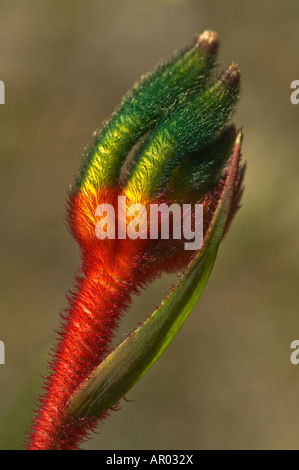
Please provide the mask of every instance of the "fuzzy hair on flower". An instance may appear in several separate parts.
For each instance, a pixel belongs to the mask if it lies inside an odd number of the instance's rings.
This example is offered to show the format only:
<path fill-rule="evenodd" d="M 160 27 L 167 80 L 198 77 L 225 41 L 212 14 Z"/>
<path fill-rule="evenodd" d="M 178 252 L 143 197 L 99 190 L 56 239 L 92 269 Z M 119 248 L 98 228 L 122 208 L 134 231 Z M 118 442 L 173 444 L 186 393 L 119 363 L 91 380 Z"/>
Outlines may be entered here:
<path fill-rule="evenodd" d="M 68 296 L 69 306 L 63 313 L 57 340 L 49 361 L 49 373 L 45 380 L 25 446 L 29 450 L 77 450 L 80 444 L 106 415 L 118 405 L 120 399 L 158 358 L 190 312 L 202 290 L 212 268 L 219 244 L 239 206 L 243 183 L 244 169 L 240 164 L 242 134 L 229 122 L 240 93 L 240 71 L 234 63 L 217 76 L 214 69 L 219 43 L 216 32 L 205 31 L 180 53 L 176 53 L 147 74 L 129 91 L 111 117 L 94 136 L 94 146 L 87 151 L 80 171 L 68 196 L 67 222 L 71 232 L 81 249 L 81 265 L 75 279 L 75 288 Z M 141 230 L 141 218 L 129 212 L 132 206 L 149 210 L 152 206 L 164 208 L 173 205 L 183 209 L 189 204 L 201 204 L 203 212 L 203 245 L 198 249 L 185 250 L 186 237 L 176 238 L 173 229 L 165 238 L 161 232 L 161 223 L 165 215 L 161 209 L 155 237 L 150 237 L 148 222 Z M 175 272 L 184 270 L 181 280 L 153 315 L 138 328 L 114 351 L 111 345 L 120 320 L 129 307 L 132 297 L 164 272 Z M 107 210 L 100 212 L 98 207 L 113 207 L 113 237 L 107 237 Z M 196 229 L 195 215 L 190 213 L 190 228 Z M 136 237 L 128 236 L 129 227 Z M 174 214 L 170 213 L 170 221 L 174 222 Z M 175 223 L 182 224 L 180 217 Z"/>

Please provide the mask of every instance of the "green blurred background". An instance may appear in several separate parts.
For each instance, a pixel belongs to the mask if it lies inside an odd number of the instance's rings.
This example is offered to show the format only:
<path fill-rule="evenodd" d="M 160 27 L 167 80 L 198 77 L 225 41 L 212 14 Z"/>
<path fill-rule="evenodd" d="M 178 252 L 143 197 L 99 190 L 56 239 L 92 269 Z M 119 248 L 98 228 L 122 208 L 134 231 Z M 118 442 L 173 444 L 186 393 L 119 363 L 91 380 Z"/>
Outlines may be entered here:
<path fill-rule="evenodd" d="M 218 62 L 224 67 L 235 61 L 239 64 L 243 78 L 243 92 L 234 122 L 245 127 L 244 156 L 248 164 L 243 206 L 220 250 L 212 276 L 199 303 L 173 343 L 158 362 L 127 396 L 129 400 L 99 428 L 99 434 L 85 445 L 85 449 L 278 449 L 299 448 L 299 367 L 290 363 L 290 342 L 299 338 L 298 264 L 299 246 L 299 173 L 298 140 L 299 107 L 290 103 L 290 82 L 299 78 L 298 48 L 299 28 L 299 2 L 295 0 L 269 0 L 246 2 L 234 0 L 71 0 L 0 0 L 0 78 L 6 84 L 6 104 L 0 107 L 0 190 L 1 194 L 0 335 L 6 346 L 6 365 L 0 366 L 0 449 L 19 449 L 31 417 L 32 398 L 39 392 L 40 374 L 45 374 L 45 360 L 59 322 L 59 311 L 66 306 L 65 294 L 70 287 L 75 269 L 79 266 L 79 252 L 64 223 L 66 192 L 80 165 L 84 147 L 92 142 L 91 134 L 112 111 L 123 95 L 140 76 L 175 49 L 179 49 L 206 28 L 218 31 L 222 46 Z M 165 276 L 136 299 L 120 334 L 129 332 L 154 309 L 176 277 Z"/>

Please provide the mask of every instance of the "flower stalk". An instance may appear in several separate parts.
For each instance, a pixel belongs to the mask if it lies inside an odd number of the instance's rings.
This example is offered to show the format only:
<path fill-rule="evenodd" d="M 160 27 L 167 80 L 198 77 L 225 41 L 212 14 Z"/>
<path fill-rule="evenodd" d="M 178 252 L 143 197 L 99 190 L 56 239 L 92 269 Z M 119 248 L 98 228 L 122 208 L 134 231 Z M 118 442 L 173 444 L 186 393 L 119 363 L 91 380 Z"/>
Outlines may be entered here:
<path fill-rule="evenodd" d="M 206 31 L 184 50 L 143 77 L 126 96 L 111 118 L 95 136 L 94 147 L 87 152 L 83 165 L 68 200 L 68 225 L 81 250 L 81 266 L 75 282 L 75 289 L 69 296 L 69 306 L 62 316 L 62 322 L 55 349 L 49 364 L 49 372 L 26 446 L 30 450 L 67 450 L 79 448 L 80 443 L 95 427 L 155 362 L 173 338 L 191 311 L 202 291 L 212 269 L 220 241 L 237 209 L 241 195 L 244 170 L 240 167 L 241 145 L 241 133 L 228 123 L 239 95 L 240 74 L 236 65 L 230 65 L 216 80 L 212 77 L 218 46 L 217 33 Z M 152 204 L 201 203 L 203 208 L 203 246 L 198 250 L 189 251 L 184 249 L 184 237 L 177 240 L 171 232 L 167 240 L 160 235 L 154 239 L 144 236 L 99 239 L 95 234 L 99 218 L 97 210 L 99 204 L 110 204 L 115 208 L 117 233 L 119 224 L 129 225 L 118 206 L 118 196 L 125 197 L 126 205 L 141 204 L 147 208 Z M 158 309 L 117 348 L 112 352 L 111 343 L 121 318 L 129 306 L 133 295 L 155 278 L 163 273 L 184 269 L 184 273 L 176 286 Z M 133 160 L 127 161 L 128 153 L 138 143 Z M 190 224 L 196 223 L 192 214 Z"/>

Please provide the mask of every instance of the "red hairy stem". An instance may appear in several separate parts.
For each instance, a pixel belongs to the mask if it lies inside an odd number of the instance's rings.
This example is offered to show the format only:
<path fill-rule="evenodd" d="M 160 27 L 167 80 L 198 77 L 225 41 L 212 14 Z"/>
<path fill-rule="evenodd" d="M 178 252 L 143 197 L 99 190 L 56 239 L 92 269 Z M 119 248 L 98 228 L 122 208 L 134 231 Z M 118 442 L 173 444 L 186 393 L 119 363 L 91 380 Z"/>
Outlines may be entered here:
<path fill-rule="evenodd" d="M 111 341 L 118 326 L 120 318 L 130 303 L 132 294 L 137 293 L 139 287 L 157 275 L 163 268 L 156 266 L 157 256 L 149 256 L 152 246 L 149 240 L 131 240 L 127 238 L 123 240 L 110 239 L 100 240 L 95 236 L 96 219 L 95 214 L 98 201 L 107 202 L 116 208 L 119 189 L 102 190 L 95 194 L 78 193 L 70 196 L 69 202 L 68 223 L 74 237 L 80 245 L 82 259 L 81 273 L 76 280 L 75 290 L 69 296 L 69 308 L 61 315 L 63 322 L 58 333 L 59 340 L 49 365 L 50 375 L 45 379 L 44 394 L 40 397 L 37 412 L 28 441 L 27 449 L 34 450 L 76 449 L 88 429 L 93 429 L 96 420 L 66 419 L 65 412 L 69 399 L 91 373 L 105 358 L 111 350 Z"/>
<path fill-rule="evenodd" d="M 39 399 L 38 414 L 33 424 L 26 449 L 34 450 L 75 449 L 80 441 L 83 422 L 74 420 L 66 423 L 64 413 L 68 401 L 74 392 L 93 370 L 109 353 L 110 344 L 122 314 L 129 305 L 132 293 L 136 292 L 136 270 L 139 264 L 136 260 L 140 261 L 140 247 L 126 243 L 125 247 L 114 240 L 98 240 L 94 233 L 94 215 L 98 197 L 87 198 L 86 195 L 79 194 L 71 196 L 68 216 L 70 228 L 80 245 L 82 256 L 81 276 L 77 276 L 75 290 L 69 297 L 69 308 L 61 315 L 63 323 L 58 333 L 59 340 L 49 365 L 50 373 L 44 385 L 44 395 Z M 109 192 L 109 201 L 113 203 L 115 193 Z M 92 426 L 92 423 L 85 423 L 84 428 Z M 104 193 L 101 197 L 106 198 Z"/>
<path fill-rule="evenodd" d="M 44 385 L 45 393 L 40 397 L 37 416 L 33 424 L 27 447 L 28 450 L 66 450 L 77 449 L 81 441 L 86 435 L 86 430 L 93 430 L 99 419 L 77 419 L 67 417 L 65 413 L 68 402 L 74 393 L 91 373 L 107 356 L 111 349 L 111 341 L 118 326 L 120 318 L 130 303 L 132 294 L 137 293 L 139 287 L 151 280 L 164 271 L 172 271 L 184 266 L 193 253 L 182 250 L 182 241 L 138 239 L 109 239 L 99 240 L 95 235 L 96 220 L 94 215 L 99 201 L 108 201 L 116 208 L 119 191 L 115 189 L 95 194 L 86 195 L 81 193 L 71 196 L 68 220 L 71 231 L 80 246 L 82 255 L 81 275 L 77 277 L 75 291 L 69 295 L 69 307 L 62 316 L 63 323 L 59 332 L 59 340 L 49 365 L 50 373 Z M 204 234 L 206 232 L 222 187 L 223 181 L 203 201 L 205 217 Z M 108 412 L 104 412 L 100 419 L 104 419 Z"/>
<path fill-rule="evenodd" d="M 126 273 L 122 272 L 122 279 L 107 274 L 102 267 L 87 278 L 83 276 L 77 279 L 77 292 L 72 294 L 64 328 L 59 331 L 60 340 L 50 367 L 52 373 L 46 383 L 45 387 L 46 393 L 41 399 L 41 409 L 30 439 L 29 449 L 49 449 L 74 448 L 75 442 L 80 436 L 76 436 L 76 423 L 72 423 L 72 433 L 68 432 L 68 437 L 72 436 L 72 442 L 66 439 L 63 421 L 63 414 L 67 403 L 72 394 L 92 371 L 104 358 L 109 350 L 109 345 L 119 321 L 121 313 L 129 304 L 132 290 L 130 283 L 130 266 Z M 119 271 L 124 271 L 121 266 Z"/>

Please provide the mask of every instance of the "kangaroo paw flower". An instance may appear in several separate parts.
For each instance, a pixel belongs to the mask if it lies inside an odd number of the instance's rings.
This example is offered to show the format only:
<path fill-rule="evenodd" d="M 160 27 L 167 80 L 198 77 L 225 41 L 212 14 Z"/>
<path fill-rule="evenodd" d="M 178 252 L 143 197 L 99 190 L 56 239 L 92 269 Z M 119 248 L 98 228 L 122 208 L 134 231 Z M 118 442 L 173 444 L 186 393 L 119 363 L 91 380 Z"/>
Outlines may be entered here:
<path fill-rule="evenodd" d="M 82 167 L 69 196 L 67 218 L 70 229 L 81 250 L 81 266 L 75 281 L 75 289 L 69 296 L 69 306 L 63 314 L 57 342 L 49 364 L 49 371 L 25 448 L 33 450 L 64 450 L 77 449 L 80 443 L 108 413 L 163 352 L 192 309 L 208 278 L 214 262 L 219 244 L 239 206 L 243 185 L 244 167 L 240 167 L 241 147 L 241 134 L 229 122 L 239 95 L 240 75 L 237 65 L 231 65 L 215 79 L 213 75 L 219 40 L 214 32 L 206 31 L 182 52 L 157 66 L 151 73 L 144 76 L 125 97 L 110 119 L 95 136 L 94 147 L 87 152 Z M 130 305 L 131 297 L 161 273 L 185 269 L 179 282 L 155 313 L 113 352 L 111 344 L 121 317 Z M 197 239 L 202 231 L 201 244 L 190 243 L 190 233 Z M 133 147 L 133 158 L 128 157 Z M 202 214 L 201 226 L 198 216 Z"/>

